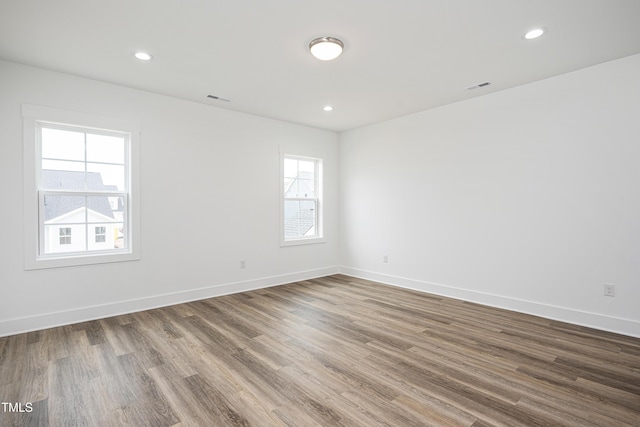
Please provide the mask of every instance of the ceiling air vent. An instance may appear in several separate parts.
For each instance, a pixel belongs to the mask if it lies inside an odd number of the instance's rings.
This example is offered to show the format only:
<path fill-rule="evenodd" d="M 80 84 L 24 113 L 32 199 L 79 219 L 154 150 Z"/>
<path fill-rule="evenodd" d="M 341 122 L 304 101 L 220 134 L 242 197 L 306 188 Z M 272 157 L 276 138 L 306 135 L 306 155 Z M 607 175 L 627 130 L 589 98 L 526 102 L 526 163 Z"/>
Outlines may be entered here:
<path fill-rule="evenodd" d="M 472 85 L 466 88 L 468 90 L 473 90 L 479 88 L 485 87 L 491 84 L 490 82 L 484 82 L 478 84 Z"/>
<path fill-rule="evenodd" d="M 230 100 L 225 98 L 213 95 L 207 95 L 207 97 L 212 99 L 221 101 L 226 102 L 230 102 Z"/>

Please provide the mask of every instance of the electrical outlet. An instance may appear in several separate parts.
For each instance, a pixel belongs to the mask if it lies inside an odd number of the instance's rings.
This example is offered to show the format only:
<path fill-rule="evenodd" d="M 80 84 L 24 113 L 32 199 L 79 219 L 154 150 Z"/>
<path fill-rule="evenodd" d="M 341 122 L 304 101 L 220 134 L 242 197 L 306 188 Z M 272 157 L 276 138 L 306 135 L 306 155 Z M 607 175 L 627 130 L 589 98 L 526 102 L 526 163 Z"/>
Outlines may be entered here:
<path fill-rule="evenodd" d="M 615 285 L 611 284 L 604 284 L 604 296 L 611 297 L 615 297 Z"/>
<path fill-rule="evenodd" d="M 245 269 L 246 267 L 246 262 L 245 260 L 241 260 L 240 263 L 240 269 Z"/>
<path fill-rule="evenodd" d="M 383 263 L 386 263 L 384 264 L 388 263 L 388 255 L 383 255 Z"/>

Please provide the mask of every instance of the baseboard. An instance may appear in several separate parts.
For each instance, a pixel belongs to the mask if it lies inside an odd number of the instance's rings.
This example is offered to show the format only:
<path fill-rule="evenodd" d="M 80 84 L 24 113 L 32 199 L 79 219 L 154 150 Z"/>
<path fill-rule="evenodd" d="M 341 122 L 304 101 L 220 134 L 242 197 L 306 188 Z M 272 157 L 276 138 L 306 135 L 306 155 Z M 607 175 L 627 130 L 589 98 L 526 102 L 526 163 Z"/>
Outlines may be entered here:
<path fill-rule="evenodd" d="M 412 279 L 349 267 L 341 266 L 340 273 L 352 277 L 370 280 L 385 284 L 447 297 L 528 314 L 559 321 L 625 335 L 640 338 L 640 322 L 633 320 L 614 317 L 528 301 L 516 299 L 498 295 L 490 294 Z"/>
<path fill-rule="evenodd" d="M 336 266 L 323 268 L 249 280 L 229 283 L 172 293 L 152 296 L 144 298 L 79 308 L 76 309 L 0 321 L 0 337 L 103 318 L 125 314 L 167 306 L 214 297 L 269 287 L 336 274 L 340 269 Z"/>
<path fill-rule="evenodd" d="M 374 281 L 385 284 L 505 309 L 588 327 L 640 338 L 640 322 L 634 320 L 619 318 L 511 298 L 412 279 L 343 266 L 323 268 L 212 286 L 114 303 L 84 307 L 76 309 L 0 321 L 0 337 L 125 314 L 214 297 L 264 288 L 341 273 L 345 275 Z"/>

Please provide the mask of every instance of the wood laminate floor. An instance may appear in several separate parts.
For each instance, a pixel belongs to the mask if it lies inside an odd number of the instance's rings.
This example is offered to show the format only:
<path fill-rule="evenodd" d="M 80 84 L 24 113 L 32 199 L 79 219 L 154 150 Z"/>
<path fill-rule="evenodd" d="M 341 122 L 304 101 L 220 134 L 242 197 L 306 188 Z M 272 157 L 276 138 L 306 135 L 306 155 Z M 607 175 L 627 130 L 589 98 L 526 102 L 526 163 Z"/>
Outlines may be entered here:
<path fill-rule="evenodd" d="M 159 426 L 427 426 L 640 426 L 640 339 L 628 337 L 337 275 L 323 278 L 78 324 L 0 338 L 0 401 L 33 405 L 31 413 L 0 412 L 0 425 Z"/>

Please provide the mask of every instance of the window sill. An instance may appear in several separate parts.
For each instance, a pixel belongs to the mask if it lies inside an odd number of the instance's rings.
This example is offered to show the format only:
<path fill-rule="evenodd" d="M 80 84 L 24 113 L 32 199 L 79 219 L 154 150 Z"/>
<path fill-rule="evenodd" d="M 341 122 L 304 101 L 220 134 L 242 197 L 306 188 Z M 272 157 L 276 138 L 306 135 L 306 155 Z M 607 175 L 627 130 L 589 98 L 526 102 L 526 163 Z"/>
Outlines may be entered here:
<path fill-rule="evenodd" d="M 107 254 L 85 255 L 49 258 L 43 258 L 32 260 L 27 260 L 25 263 L 25 270 L 33 270 L 55 268 L 68 267 L 108 263 L 132 261 L 140 260 L 140 253 L 118 253 L 116 254 Z"/>
<path fill-rule="evenodd" d="M 303 245 L 323 243 L 327 242 L 325 238 L 301 238 L 299 239 L 285 240 L 281 241 L 281 242 L 280 246 L 283 247 Z"/>

